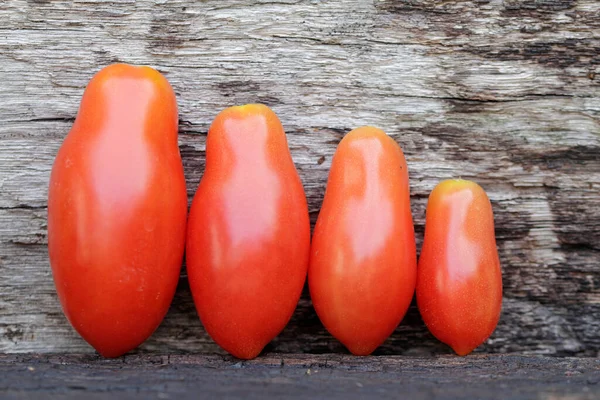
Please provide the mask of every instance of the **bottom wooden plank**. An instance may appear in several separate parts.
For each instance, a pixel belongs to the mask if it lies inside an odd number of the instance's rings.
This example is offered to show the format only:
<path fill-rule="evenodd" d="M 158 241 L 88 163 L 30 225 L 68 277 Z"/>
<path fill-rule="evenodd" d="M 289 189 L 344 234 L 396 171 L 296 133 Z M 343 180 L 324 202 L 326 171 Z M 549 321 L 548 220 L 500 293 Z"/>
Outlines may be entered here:
<path fill-rule="evenodd" d="M 231 357 L 215 355 L 170 355 L 161 356 L 133 355 L 110 360 L 91 355 L 0 355 L 0 399 L 45 398 L 149 398 L 165 399 L 220 398 L 322 398 L 343 399 L 371 397 L 383 398 L 490 399 L 600 399 L 600 359 L 584 358 L 559 358 L 513 355 L 476 355 L 465 357 L 448 356 L 425 358 L 397 356 L 359 357 L 333 354 L 313 355 L 267 354 L 252 361 L 241 361 Z"/>

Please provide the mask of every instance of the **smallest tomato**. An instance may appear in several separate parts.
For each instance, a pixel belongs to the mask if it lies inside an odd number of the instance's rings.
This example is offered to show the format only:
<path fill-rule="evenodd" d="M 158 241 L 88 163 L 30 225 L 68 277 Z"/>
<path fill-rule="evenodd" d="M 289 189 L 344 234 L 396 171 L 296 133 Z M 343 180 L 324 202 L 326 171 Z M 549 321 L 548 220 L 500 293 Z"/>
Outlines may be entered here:
<path fill-rule="evenodd" d="M 447 180 L 437 185 L 430 195 L 427 206 L 424 242 L 418 264 L 416 290 L 418 307 L 424 321 L 431 333 L 441 341 L 451 346 L 458 355 L 467 355 L 486 340 L 494 331 L 499 320 L 502 300 L 502 278 L 495 237 L 493 215 L 491 204 L 484 190 L 474 182 L 463 180 Z"/>

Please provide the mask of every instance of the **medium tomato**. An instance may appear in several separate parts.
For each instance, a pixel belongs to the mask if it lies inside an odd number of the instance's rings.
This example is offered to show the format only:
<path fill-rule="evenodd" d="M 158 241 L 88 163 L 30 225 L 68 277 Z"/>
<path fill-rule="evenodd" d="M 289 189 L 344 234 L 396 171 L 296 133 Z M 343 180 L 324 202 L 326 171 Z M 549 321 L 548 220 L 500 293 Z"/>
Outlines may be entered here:
<path fill-rule="evenodd" d="M 458 355 L 467 355 L 488 338 L 494 330 L 499 320 L 502 300 L 502 278 L 495 238 L 493 216 L 491 204 L 484 190 L 474 182 L 463 180 L 447 180 L 437 185 L 429 196 L 426 214 L 425 235 L 418 266 L 417 301 L 420 312 L 425 323 L 434 336 L 451 347 Z"/>
<path fill-rule="evenodd" d="M 290 154 L 282 125 L 274 112 L 264 105 L 252 104 L 225 109 L 217 116 L 209 129 L 206 147 L 206 168 L 193 201 L 189 218 L 186 256 L 189 281 L 197 311 L 206 330 L 216 343 L 238 358 L 249 359 L 256 357 L 268 342 L 281 332 L 291 317 L 299 299 L 306 277 L 310 245 L 310 228 L 307 204 L 303 188 Z"/>
<path fill-rule="evenodd" d="M 410 203 L 408 170 L 402 151 L 395 141 L 380 130 L 372 127 L 362 127 L 349 132 L 341 141 L 333 158 L 323 204 L 314 230 L 309 271 L 309 288 L 315 310 L 328 331 L 356 355 L 369 355 L 393 332 L 407 311 L 414 293 L 416 278 L 416 254 L 414 232 Z"/>
<path fill-rule="evenodd" d="M 157 328 L 166 313 L 174 295 L 179 276 L 185 243 L 187 201 L 184 174 L 177 141 L 178 117 L 175 95 L 167 80 L 153 68 L 116 64 L 105 68 L 95 75 L 85 90 L 76 120 L 56 156 L 50 179 L 48 205 L 48 241 L 50 261 L 58 295 L 66 316 L 78 333 L 105 357 L 116 357 L 138 346 Z"/>

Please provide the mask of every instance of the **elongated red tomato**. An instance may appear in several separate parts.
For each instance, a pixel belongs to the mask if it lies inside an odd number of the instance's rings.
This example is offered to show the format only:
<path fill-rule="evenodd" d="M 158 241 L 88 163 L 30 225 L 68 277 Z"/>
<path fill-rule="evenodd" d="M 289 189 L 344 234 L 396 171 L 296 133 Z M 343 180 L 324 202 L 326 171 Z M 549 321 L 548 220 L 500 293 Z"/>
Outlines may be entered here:
<path fill-rule="evenodd" d="M 138 346 L 157 328 L 166 313 L 174 295 L 179 276 L 185 243 L 187 203 L 184 175 L 177 140 L 178 116 L 175 95 L 167 80 L 153 68 L 116 64 L 105 68 L 95 75 L 85 90 L 75 123 L 57 154 L 50 180 L 48 204 L 48 236 L 50 261 L 58 295 L 67 318 L 82 337 L 105 357 L 116 357 Z"/>
<path fill-rule="evenodd" d="M 309 288 L 314 307 L 326 329 L 356 355 L 369 355 L 393 332 L 407 311 L 414 293 L 416 278 L 416 255 L 414 230 L 410 206 L 408 171 L 402 151 L 395 141 L 380 130 L 372 127 L 362 127 L 349 132 L 341 141 L 333 158 L 323 204 L 314 230 L 309 271 Z"/>
<path fill-rule="evenodd" d="M 447 180 L 437 185 L 430 195 L 427 206 L 425 236 L 418 266 L 417 300 L 419 309 L 423 319 L 430 331 L 441 341 L 451 346 L 458 355 L 465 355 L 471 352 L 491 335 L 499 321 L 502 299 L 502 279 L 495 237 L 493 215 L 491 204 L 484 190 L 474 182 L 463 180 Z"/>
<path fill-rule="evenodd" d="M 191 207 L 188 229 L 186 258 L 188 276 L 196 307 L 203 325 L 214 341 L 237 358 L 250 359 L 256 357 L 268 342 L 281 332 L 292 315 L 300 296 L 307 272 L 310 243 L 310 229 L 307 204 L 303 188 L 290 154 L 282 125 L 276 115 L 265 105 L 252 104 L 225 109 L 217 116 L 209 129 L 206 148 L 206 168 Z"/>

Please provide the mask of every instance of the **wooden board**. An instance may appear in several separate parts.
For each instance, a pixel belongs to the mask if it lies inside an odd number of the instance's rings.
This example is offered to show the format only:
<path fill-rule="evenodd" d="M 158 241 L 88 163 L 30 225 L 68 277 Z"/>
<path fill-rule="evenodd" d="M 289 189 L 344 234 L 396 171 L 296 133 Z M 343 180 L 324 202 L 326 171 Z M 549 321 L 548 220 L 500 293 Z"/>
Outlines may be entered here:
<path fill-rule="evenodd" d="M 210 356 L 129 356 L 116 360 L 105 360 L 92 356 L 71 355 L 27 356 L 0 356 L 0 397 L 11 399 L 39 398 L 86 399 L 104 398 L 108 395 L 112 398 L 170 399 L 225 398 L 262 399 L 267 398 L 299 398 L 362 399 L 367 397 L 425 399 L 488 399 L 593 400 L 600 396 L 600 361 L 588 358 L 557 358 L 506 355 L 459 357 L 454 356 L 431 358 L 401 357 L 357 357 L 334 355 L 284 355 L 270 354 L 250 362 L 241 362 L 230 357 Z"/>
<path fill-rule="evenodd" d="M 600 4 L 597 0 L 364 1 L 191 1 L 187 0 L 119 2 L 90 1 L 4 0 L 0 6 L 0 352 L 93 352 L 87 344 L 77 337 L 62 314 L 55 294 L 47 257 L 46 218 L 47 185 L 53 157 L 72 124 L 85 84 L 103 66 L 117 61 L 153 65 L 167 76 L 177 93 L 180 110 L 180 146 L 191 199 L 203 171 L 206 132 L 213 117 L 226 106 L 263 101 L 277 112 L 288 134 L 292 154 L 304 183 L 314 224 L 323 196 L 331 157 L 341 137 L 352 128 L 368 124 L 381 127 L 404 147 L 410 170 L 413 212 L 419 247 L 422 238 L 426 197 L 440 179 L 459 177 L 477 180 L 488 192 L 493 202 L 505 293 L 502 318 L 496 332 L 479 351 L 535 353 L 553 355 L 599 356 L 600 348 Z M 142 353 L 219 353 L 196 318 L 184 270 L 175 300 L 161 328 L 138 350 Z M 298 353 L 342 353 L 345 349 L 323 330 L 305 293 L 288 328 L 267 348 L 272 351 Z M 449 352 L 428 333 L 414 307 L 378 353 L 426 355 Z"/>

